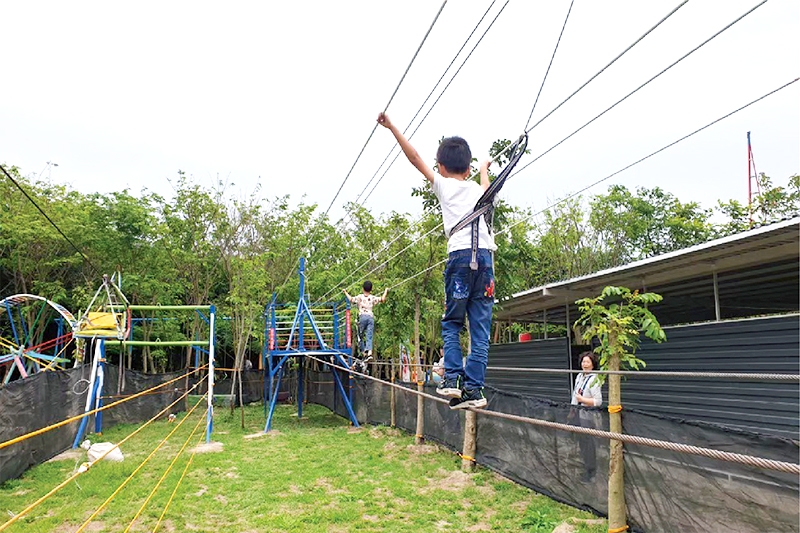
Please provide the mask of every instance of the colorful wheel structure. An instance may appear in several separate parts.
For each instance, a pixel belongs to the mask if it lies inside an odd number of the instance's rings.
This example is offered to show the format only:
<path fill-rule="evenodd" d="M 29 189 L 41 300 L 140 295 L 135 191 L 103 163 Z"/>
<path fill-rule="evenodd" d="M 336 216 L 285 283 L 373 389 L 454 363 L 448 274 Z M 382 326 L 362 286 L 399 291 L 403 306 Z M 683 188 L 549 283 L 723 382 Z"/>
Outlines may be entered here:
<path fill-rule="evenodd" d="M 73 339 L 73 330 L 77 322 L 74 316 L 66 308 L 46 298 L 30 294 L 16 294 L 0 300 L 0 376 L 4 385 L 16 377 L 23 378 L 40 371 L 61 368 L 72 359 L 68 358 Z"/>

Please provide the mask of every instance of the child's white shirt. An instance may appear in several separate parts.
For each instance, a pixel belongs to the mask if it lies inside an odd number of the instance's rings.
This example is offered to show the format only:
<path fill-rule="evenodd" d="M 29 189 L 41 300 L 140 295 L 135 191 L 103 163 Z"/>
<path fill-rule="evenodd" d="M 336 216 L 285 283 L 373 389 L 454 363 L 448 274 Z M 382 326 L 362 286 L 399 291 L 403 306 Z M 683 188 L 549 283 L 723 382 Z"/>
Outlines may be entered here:
<path fill-rule="evenodd" d="M 475 205 L 483 194 L 483 188 L 477 183 L 469 179 L 461 180 L 435 175 L 432 185 L 433 192 L 441 204 L 445 234 L 449 234 L 451 229 L 465 216 L 474 210 Z M 447 253 L 472 248 L 472 235 L 471 224 L 454 234 L 449 236 Z M 478 247 L 496 251 L 496 246 L 493 238 L 482 215 L 479 220 L 479 232 Z"/>

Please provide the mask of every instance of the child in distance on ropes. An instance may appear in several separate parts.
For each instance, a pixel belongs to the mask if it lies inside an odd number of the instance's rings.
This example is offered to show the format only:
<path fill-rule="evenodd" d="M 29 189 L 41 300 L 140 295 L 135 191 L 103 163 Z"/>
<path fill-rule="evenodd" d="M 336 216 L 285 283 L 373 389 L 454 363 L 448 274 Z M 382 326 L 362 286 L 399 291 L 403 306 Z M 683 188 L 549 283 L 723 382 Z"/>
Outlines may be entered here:
<path fill-rule="evenodd" d="M 442 324 L 445 374 L 436 389 L 439 394 L 450 398 L 450 409 L 481 408 L 488 404 L 483 392 L 488 355 L 488 349 L 495 289 L 491 252 L 496 249 L 492 233 L 483 217 L 476 218 L 476 223 L 451 231 L 472 213 L 490 185 L 488 171 L 491 161 L 484 162 L 480 169 L 480 184 L 469 179 L 472 156 L 467 142 L 459 137 L 447 137 L 440 143 L 436 157 L 438 176 L 425 162 L 385 113 L 380 113 L 378 123 L 390 130 L 408 159 L 430 183 L 433 191 L 441 205 L 445 233 L 448 237 L 448 259 L 445 271 L 446 306 Z M 471 352 L 463 364 L 459 334 L 468 315 L 471 340 Z"/>
<path fill-rule="evenodd" d="M 372 355 L 372 350 L 374 330 L 374 320 L 373 307 L 379 303 L 385 302 L 388 294 L 388 288 L 385 289 L 383 295 L 378 297 L 371 294 L 373 287 L 372 282 L 368 280 L 363 283 L 363 293 L 353 297 L 344 288 L 343 292 L 350 302 L 357 305 L 359 316 L 358 325 L 358 329 L 360 341 L 360 349 L 365 361 L 369 359 Z"/>

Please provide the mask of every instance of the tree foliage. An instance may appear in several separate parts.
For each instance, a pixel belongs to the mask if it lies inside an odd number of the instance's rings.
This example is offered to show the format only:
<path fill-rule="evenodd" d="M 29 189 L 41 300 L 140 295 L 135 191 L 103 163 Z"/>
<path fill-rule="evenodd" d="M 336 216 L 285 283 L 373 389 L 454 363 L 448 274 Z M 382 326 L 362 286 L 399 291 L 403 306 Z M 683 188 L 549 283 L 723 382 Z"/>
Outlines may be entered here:
<path fill-rule="evenodd" d="M 275 292 L 279 302 L 290 303 L 298 298 L 298 257 L 306 257 L 310 301 L 341 301 L 343 288 L 357 292 L 366 278 L 372 280 L 378 293 L 391 286 L 388 302 L 376 308 L 375 352 L 383 356 L 397 356 L 399 345 L 413 342 L 415 307 L 420 309 L 420 353 L 430 362 L 441 348 L 440 320 L 444 309 L 443 275 L 446 246 L 438 203 L 425 181 L 412 190 L 424 211 L 419 218 L 400 212 L 376 214 L 363 205 L 348 204 L 348 219 L 335 222 L 320 214 L 318 206 L 286 197 L 264 198 L 259 189 L 236 195 L 229 185 L 201 186 L 180 170 L 171 183 L 175 193 L 165 198 L 146 190 L 83 194 L 68 187 L 29 177 L 13 166 L 8 170 L 100 271 L 95 273 L 81 255 L 51 226 L 12 183 L 0 180 L 0 296 L 28 292 L 48 297 L 76 313 L 85 308 L 99 283 L 101 274 L 121 273 L 123 291 L 134 304 L 216 304 L 220 315 L 218 356 L 224 366 L 241 365 L 247 357 L 256 365 L 263 342 L 263 309 Z M 598 195 L 558 200 L 537 217 L 501 198 L 495 209 L 496 244 L 495 263 L 497 295 L 500 300 L 522 290 L 685 247 L 750 227 L 748 208 L 732 200 L 719 204 L 716 214 L 694 202 L 684 202 L 662 188 L 630 190 L 619 184 Z M 758 223 L 796 213 L 800 207 L 800 176 L 792 176 L 784 187 L 762 175 L 762 189 L 753 214 Z M 137 338 L 195 338 L 206 326 L 196 314 L 173 321 L 148 321 L 136 326 Z M 189 363 L 190 350 L 177 349 L 136 351 L 125 364 L 150 371 L 181 368 Z M 490 154 L 497 155 L 510 141 L 494 141 Z M 511 328 L 516 334 L 529 326 L 517 325 Z"/>

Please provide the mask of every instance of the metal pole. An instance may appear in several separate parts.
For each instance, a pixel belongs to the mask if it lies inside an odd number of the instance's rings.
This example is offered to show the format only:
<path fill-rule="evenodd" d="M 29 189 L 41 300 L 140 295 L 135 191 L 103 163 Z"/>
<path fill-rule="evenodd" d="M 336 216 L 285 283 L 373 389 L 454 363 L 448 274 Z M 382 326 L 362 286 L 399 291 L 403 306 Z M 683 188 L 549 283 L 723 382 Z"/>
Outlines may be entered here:
<path fill-rule="evenodd" d="M 721 321 L 720 303 L 719 296 L 718 279 L 717 272 L 715 267 L 713 271 L 713 283 L 714 295 L 715 313 L 716 321 Z"/>
<path fill-rule="evenodd" d="M 207 403 L 208 407 L 207 414 L 206 443 L 210 443 L 213 429 L 213 404 L 215 353 L 215 320 L 216 310 L 214 305 L 211 305 L 209 309 L 210 310 L 209 325 L 209 355 L 208 372 Z"/>

